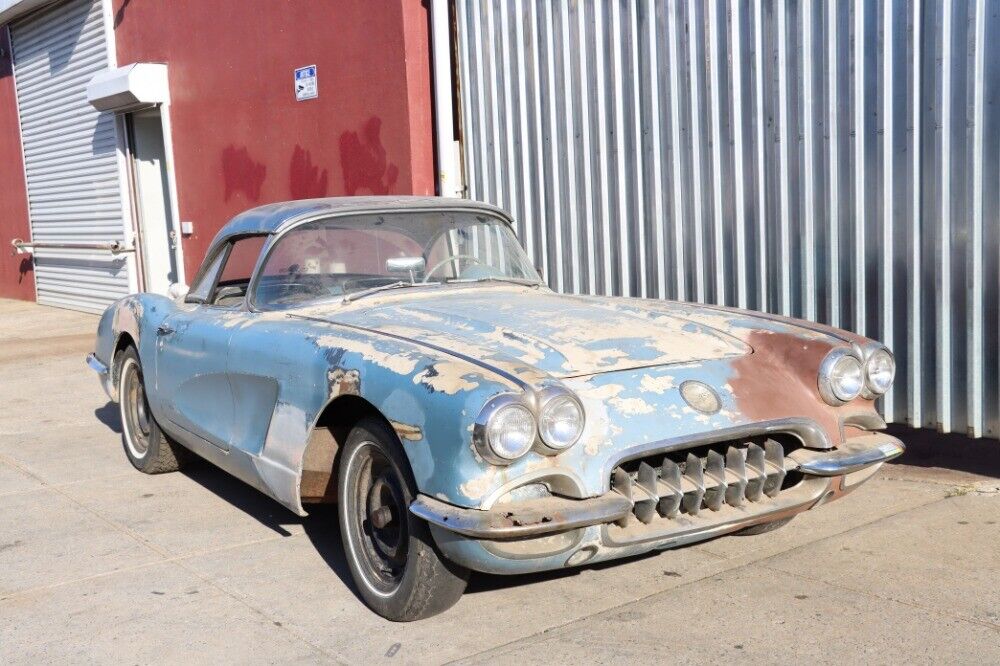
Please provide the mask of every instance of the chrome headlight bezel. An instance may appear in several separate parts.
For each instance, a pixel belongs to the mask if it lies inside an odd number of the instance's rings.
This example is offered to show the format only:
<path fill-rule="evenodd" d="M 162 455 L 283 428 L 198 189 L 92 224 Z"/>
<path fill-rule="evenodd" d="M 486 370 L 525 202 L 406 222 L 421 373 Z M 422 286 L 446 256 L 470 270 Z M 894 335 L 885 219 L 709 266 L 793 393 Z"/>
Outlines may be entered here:
<path fill-rule="evenodd" d="M 584 431 L 586 424 L 586 415 L 583 405 L 576 395 L 560 387 L 552 387 L 541 390 L 536 397 L 538 407 L 536 420 L 539 434 L 539 443 L 543 453 L 550 454 L 559 453 L 568 449 L 578 442 Z M 547 410 L 555 409 L 559 404 L 567 401 L 576 407 L 579 414 L 579 424 L 578 431 L 575 437 L 567 443 L 556 442 L 543 425 Z"/>
<path fill-rule="evenodd" d="M 894 355 L 888 348 L 880 344 L 875 344 L 866 350 L 864 366 L 864 388 L 862 392 L 862 396 L 868 399 L 875 399 L 882 396 L 892 388 L 897 370 L 897 367 Z M 876 385 L 871 378 L 871 366 L 873 359 L 880 354 L 885 354 L 889 359 L 891 366 L 891 374 L 887 385 L 883 388 Z"/>
<path fill-rule="evenodd" d="M 480 412 L 473 426 L 473 443 L 476 450 L 482 458 L 493 464 L 500 465 L 509 465 L 524 456 L 532 449 L 538 438 L 537 418 L 533 409 L 519 395 L 509 394 L 501 394 L 490 399 Z M 490 429 L 500 414 L 509 409 L 522 409 L 530 416 L 533 425 L 530 439 L 523 450 L 512 456 L 508 456 L 497 450 L 491 440 Z"/>
<path fill-rule="evenodd" d="M 582 401 L 571 391 L 560 385 L 548 385 L 535 390 L 529 390 L 522 394 L 506 393 L 495 396 L 488 401 L 481 410 L 472 428 L 472 439 L 476 452 L 487 462 L 497 465 L 508 465 L 523 457 L 533 450 L 543 455 L 552 456 L 568 450 L 580 440 L 586 426 L 586 413 Z M 502 411 L 511 408 L 525 409 L 530 415 L 533 421 L 533 441 L 514 457 L 506 456 L 496 449 L 490 439 L 490 426 Z M 581 418 L 579 432 L 572 442 L 564 445 L 545 438 L 542 433 L 541 416 L 555 401 L 565 399 L 572 401 L 578 409 Z"/>
<path fill-rule="evenodd" d="M 865 361 L 854 349 L 847 347 L 838 347 L 829 352 L 820 365 L 818 380 L 818 386 L 820 394 L 827 403 L 834 406 L 839 406 L 849 403 L 861 395 L 865 385 Z M 853 362 L 857 364 L 857 369 L 859 377 L 857 392 L 844 391 L 841 387 L 835 386 L 834 373 L 840 364 Z"/>

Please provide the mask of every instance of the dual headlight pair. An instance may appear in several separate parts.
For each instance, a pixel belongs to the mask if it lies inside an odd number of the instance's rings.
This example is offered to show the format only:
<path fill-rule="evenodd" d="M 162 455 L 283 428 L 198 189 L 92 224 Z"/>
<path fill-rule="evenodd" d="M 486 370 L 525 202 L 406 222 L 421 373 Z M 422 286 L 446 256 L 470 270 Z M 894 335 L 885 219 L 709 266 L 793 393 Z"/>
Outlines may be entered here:
<path fill-rule="evenodd" d="M 521 396 L 510 394 L 502 394 L 489 401 L 480 413 L 473 430 L 473 440 L 480 455 L 490 462 L 496 464 L 508 464 L 527 454 L 533 447 L 546 454 L 553 455 L 571 447 L 580 437 L 584 429 L 585 417 L 582 405 L 575 395 L 560 387 L 551 387 L 532 395 Z"/>
<path fill-rule="evenodd" d="M 882 345 L 865 350 L 857 350 L 849 348 L 837 348 L 830 352 L 821 365 L 819 377 L 819 387 L 821 395 L 829 404 L 837 406 L 851 401 L 860 396 L 873 399 L 887 392 L 892 385 L 896 369 L 894 358 L 890 351 Z"/>

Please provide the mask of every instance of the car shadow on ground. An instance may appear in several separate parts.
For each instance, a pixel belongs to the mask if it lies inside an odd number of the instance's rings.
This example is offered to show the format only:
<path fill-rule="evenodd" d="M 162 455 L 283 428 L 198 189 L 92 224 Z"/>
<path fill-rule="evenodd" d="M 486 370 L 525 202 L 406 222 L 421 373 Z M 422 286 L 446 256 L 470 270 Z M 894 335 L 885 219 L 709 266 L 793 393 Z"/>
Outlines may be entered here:
<path fill-rule="evenodd" d="M 106 425 L 114 432 L 118 434 L 122 433 L 120 411 L 117 404 L 110 401 L 101 407 L 94 410 L 94 416 L 102 423 Z"/>

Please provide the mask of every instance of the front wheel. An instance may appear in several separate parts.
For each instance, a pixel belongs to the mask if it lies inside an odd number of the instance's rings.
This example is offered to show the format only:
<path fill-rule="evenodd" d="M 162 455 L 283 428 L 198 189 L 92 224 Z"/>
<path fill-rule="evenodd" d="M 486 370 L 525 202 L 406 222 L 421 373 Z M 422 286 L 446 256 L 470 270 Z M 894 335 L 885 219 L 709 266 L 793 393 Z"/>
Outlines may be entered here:
<path fill-rule="evenodd" d="M 134 347 L 129 347 L 118 357 L 118 389 L 124 448 L 127 458 L 136 469 L 148 474 L 154 474 L 177 471 L 183 463 L 185 451 L 178 445 L 169 440 L 156 423 L 147 401 L 141 363 Z"/>
<path fill-rule="evenodd" d="M 442 558 L 437 551 L 427 525 L 408 511 L 416 492 L 409 465 L 394 433 L 381 420 L 366 418 L 351 430 L 344 448 L 338 476 L 338 515 L 346 558 L 358 591 L 368 606 L 378 614 L 392 621 L 413 621 L 441 613 L 459 600 L 466 586 L 469 571 Z"/>

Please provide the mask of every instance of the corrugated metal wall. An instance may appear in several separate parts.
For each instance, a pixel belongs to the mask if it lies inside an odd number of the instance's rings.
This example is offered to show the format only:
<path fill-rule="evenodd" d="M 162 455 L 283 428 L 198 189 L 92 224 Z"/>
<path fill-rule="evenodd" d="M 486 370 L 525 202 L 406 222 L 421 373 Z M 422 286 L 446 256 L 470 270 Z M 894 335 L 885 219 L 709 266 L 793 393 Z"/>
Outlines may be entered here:
<path fill-rule="evenodd" d="M 1000 189 L 1000 3 L 983 0 L 812 2 L 688 0 L 455 0 L 465 176 L 469 196 L 503 205 L 519 219 L 521 237 L 554 289 L 722 303 L 828 322 L 882 340 L 894 349 L 900 367 L 895 390 L 883 399 L 887 419 L 981 436 L 998 437 L 998 193 Z"/>

